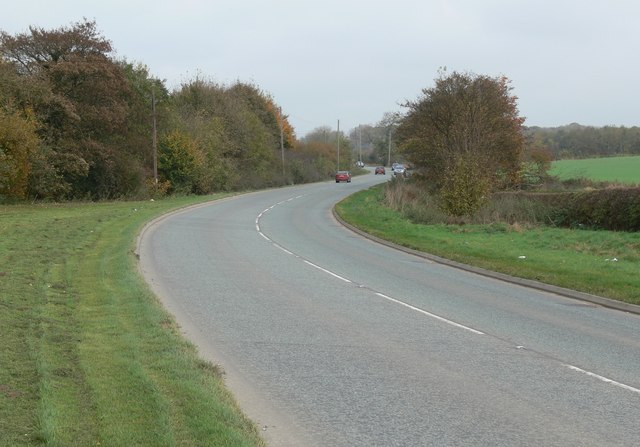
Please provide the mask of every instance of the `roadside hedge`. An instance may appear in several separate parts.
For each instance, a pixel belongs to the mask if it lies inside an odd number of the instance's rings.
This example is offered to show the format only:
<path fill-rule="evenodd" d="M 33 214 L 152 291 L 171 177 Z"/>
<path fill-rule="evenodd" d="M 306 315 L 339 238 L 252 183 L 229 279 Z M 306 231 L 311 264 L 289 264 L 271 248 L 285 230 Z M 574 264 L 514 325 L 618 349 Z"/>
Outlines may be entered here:
<path fill-rule="evenodd" d="M 552 193 L 539 193 L 525 194 L 529 199 L 543 204 L 547 209 L 549 214 L 548 219 L 555 225 L 562 227 L 617 231 L 635 232 L 640 231 L 640 187 L 626 188 L 620 187 L 574 192 Z"/>

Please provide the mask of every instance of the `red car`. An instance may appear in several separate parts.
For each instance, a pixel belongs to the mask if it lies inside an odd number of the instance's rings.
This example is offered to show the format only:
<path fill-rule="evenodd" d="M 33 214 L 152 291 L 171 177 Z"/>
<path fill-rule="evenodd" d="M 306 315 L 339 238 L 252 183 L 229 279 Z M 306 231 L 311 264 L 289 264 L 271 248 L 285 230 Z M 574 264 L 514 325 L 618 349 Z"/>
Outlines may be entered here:
<path fill-rule="evenodd" d="M 349 171 L 338 171 L 335 176 L 335 179 L 336 183 L 343 182 L 351 182 L 351 175 Z"/>
<path fill-rule="evenodd" d="M 375 175 L 382 174 L 382 175 L 386 175 L 386 171 L 384 166 L 379 166 L 375 168 Z"/>

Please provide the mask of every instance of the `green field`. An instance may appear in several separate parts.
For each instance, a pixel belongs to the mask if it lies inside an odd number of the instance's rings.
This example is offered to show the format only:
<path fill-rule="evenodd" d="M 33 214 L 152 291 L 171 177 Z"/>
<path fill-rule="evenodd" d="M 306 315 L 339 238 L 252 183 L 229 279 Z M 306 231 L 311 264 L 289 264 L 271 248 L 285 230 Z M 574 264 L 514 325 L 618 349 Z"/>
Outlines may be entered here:
<path fill-rule="evenodd" d="M 553 162 L 550 174 L 558 177 L 563 180 L 583 178 L 598 181 L 614 182 L 634 185 L 640 183 L 640 156 L 627 156 L 621 157 L 596 158 L 577 160 L 560 160 Z"/>

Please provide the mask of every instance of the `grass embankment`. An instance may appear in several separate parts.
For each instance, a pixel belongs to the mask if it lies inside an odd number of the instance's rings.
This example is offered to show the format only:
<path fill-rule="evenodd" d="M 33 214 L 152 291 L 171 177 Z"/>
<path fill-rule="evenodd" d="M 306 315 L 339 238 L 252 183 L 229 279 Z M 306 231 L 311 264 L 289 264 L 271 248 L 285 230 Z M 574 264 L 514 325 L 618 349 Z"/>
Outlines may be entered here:
<path fill-rule="evenodd" d="M 640 234 L 603 231 L 574 230 L 543 227 L 528 229 L 504 224 L 482 225 L 427 225 L 415 224 L 398 213 L 383 205 L 383 185 L 352 195 L 337 205 L 336 210 L 342 218 L 368 233 L 407 247 L 459 262 L 518 277 L 525 278 L 639 305 L 640 302 Z"/>
<path fill-rule="evenodd" d="M 181 337 L 174 321 L 164 310 L 139 275 L 133 251 L 136 236 L 146 222 L 168 210 L 206 199 L 186 198 L 152 202 L 22 206 L 0 206 L 0 215 L 0 440 L 0 446 L 42 445 L 55 446 L 258 446 L 263 444 L 252 423 L 244 417 L 225 388 L 220 373 L 215 366 L 199 359 L 195 348 Z"/>

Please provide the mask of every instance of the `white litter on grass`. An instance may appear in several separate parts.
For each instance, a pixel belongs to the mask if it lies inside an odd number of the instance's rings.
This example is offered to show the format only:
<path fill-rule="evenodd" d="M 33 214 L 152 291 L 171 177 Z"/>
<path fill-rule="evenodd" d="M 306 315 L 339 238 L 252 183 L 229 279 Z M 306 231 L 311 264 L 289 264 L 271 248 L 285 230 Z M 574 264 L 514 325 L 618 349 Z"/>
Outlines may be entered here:
<path fill-rule="evenodd" d="M 518 259 L 526 259 L 526 256 L 522 255 L 518 257 L 520 258 Z"/>
<path fill-rule="evenodd" d="M 614 262 L 618 262 L 618 259 L 617 258 L 613 258 L 611 259 L 607 258 L 606 260 L 605 258 L 605 262 L 610 262 L 608 261 Z"/>

